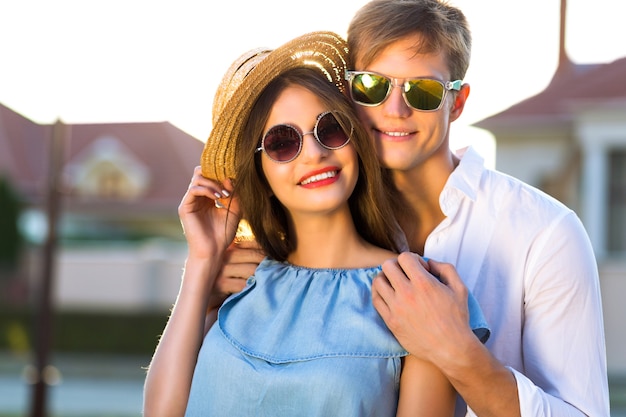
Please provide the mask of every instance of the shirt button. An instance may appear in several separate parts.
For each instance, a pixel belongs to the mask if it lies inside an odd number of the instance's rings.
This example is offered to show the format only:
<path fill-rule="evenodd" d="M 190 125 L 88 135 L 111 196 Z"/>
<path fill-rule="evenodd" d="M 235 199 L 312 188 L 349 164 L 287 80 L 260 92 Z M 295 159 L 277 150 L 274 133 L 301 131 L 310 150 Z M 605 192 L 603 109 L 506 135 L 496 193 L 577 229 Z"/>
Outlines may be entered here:
<path fill-rule="evenodd" d="M 249 286 L 253 285 L 255 282 L 255 278 L 253 277 L 249 277 L 246 282 L 246 285 Z"/>

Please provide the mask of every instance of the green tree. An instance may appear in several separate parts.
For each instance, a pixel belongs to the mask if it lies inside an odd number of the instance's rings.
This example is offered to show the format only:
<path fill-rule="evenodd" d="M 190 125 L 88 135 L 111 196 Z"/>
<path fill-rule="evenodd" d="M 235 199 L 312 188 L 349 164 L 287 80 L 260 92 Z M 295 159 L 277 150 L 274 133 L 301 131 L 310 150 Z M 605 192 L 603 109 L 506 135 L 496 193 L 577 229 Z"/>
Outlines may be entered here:
<path fill-rule="evenodd" d="M 18 221 L 22 206 L 21 201 L 18 195 L 14 190 L 9 181 L 4 177 L 0 177 L 0 275 L 11 272 L 16 268 L 23 244 L 23 239 L 18 226 Z"/>

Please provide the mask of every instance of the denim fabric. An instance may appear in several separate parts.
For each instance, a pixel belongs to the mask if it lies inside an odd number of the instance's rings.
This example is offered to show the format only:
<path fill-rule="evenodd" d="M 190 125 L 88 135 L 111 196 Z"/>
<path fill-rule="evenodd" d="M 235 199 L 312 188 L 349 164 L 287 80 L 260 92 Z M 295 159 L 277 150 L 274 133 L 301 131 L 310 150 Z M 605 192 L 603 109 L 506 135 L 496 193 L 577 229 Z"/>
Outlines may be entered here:
<path fill-rule="evenodd" d="M 243 291 L 230 297 L 220 309 L 217 322 L 205 336 L 194 374 L 186 416 L 342 416 L 395 416 L 402 359 L 407 353 L 389 331 L 371 303 L 371 283 L 381 267 L 345 270 L 303 268 L 267 259 L 261 263 Z"/>
<path fill-rule="evenodd" d="M 468 297 L 468 307 L 470 323 L 470 326 L 474 333 L 480 341 L 484 344 L 489 338 L 491 334 L 491 331 L 487 322 L 484 316 L 482 309 L 477 301 L 474 296 L 472 292 L 469 292 Z M 428 261 L 431 258 L 423 257 L 424 260 Z"/>
<path fill-rule="evenodd" d="M 474 333 L 479 339 L 483 344 L 488 340 L 491 334 L 491 331 L 480 306 L 474 296 L 470 291 L 468 297 L 468 307 L 470 318 L 470 326 Z"/>

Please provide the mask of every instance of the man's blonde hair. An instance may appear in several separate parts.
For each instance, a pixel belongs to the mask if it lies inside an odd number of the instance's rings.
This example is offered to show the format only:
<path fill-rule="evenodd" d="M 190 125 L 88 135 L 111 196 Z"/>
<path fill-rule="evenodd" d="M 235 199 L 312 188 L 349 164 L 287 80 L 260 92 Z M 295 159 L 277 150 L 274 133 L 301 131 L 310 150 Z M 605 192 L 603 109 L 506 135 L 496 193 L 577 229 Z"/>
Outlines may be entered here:
<path fill-rule="evenodd" d="M 419 35 L 420 41 L 415 47 L 415 53 L 443 53 L 448 64 L 451 79 L 463 79 L 468 69 L 471 52 L 471 35 L 468 23 L 462 11 L 443 0 L 372 0 L 360 9 L 351 21 L 347 34 L 351 69 L 363 70 L 389 45 L 410 36 Z"/>

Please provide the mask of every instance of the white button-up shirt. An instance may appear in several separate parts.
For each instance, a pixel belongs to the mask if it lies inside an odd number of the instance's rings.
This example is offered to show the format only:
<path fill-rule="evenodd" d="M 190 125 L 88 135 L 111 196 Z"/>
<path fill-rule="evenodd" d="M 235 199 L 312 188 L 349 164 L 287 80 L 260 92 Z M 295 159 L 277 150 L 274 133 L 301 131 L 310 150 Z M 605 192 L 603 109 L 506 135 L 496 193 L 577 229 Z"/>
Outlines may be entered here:
<path fill-rule="evenodd" d="M 447 218 L 428 236 L 424 256 L 453 264 L 482 307 L 492 333 L 486 345 L 498 360 L 510 369 L 516 377 L 522 416 L 609 416 L 609 402 L 604 332 L 598 270 L 589 238 L 575 213 L 553 198 L 526 184 L 502 173 L 484 168 L 483 159 L 471 147 L 460 151 L 461 162 L 449 178 L 440 196 L 440 206 Z"/>

